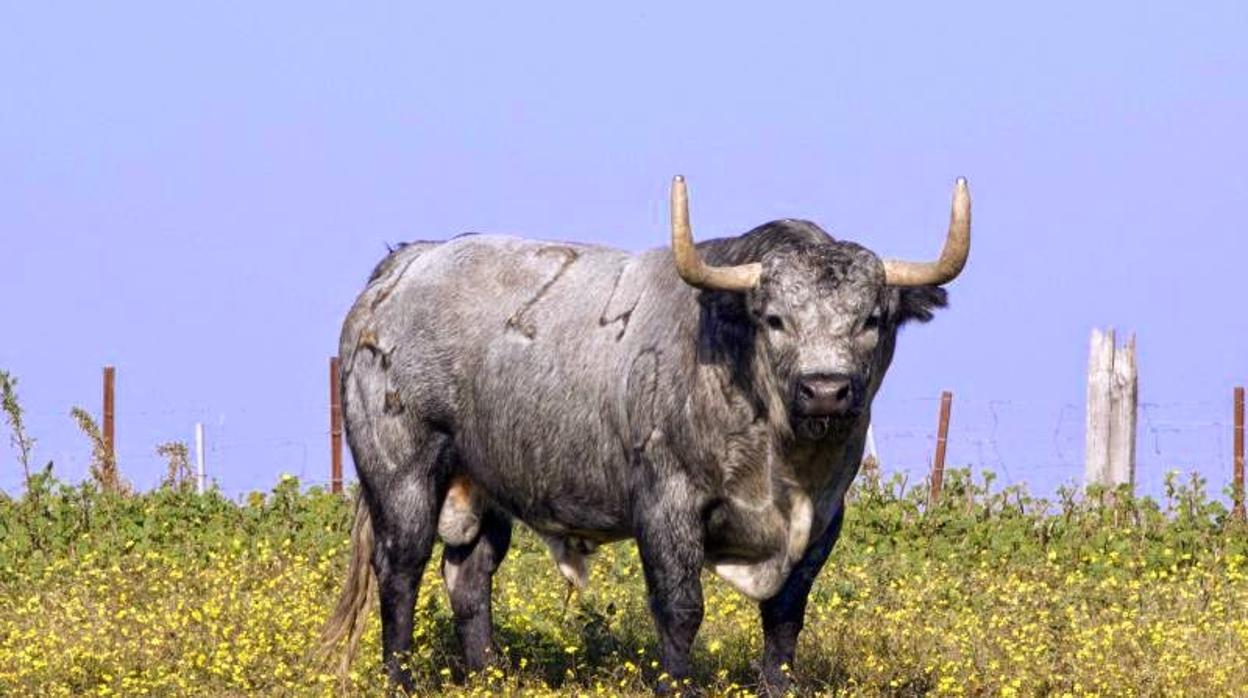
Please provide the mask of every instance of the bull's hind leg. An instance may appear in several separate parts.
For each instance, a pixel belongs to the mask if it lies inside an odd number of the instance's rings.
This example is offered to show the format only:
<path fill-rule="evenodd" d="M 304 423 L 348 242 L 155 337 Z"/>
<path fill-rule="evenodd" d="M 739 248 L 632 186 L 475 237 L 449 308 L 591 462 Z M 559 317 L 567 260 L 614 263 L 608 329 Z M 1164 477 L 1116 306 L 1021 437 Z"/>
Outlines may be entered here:
<path fill-rule="evenodd" d="M 399 499 L 384 507 L 384 522 L 379 525 L 376 515 L 373 522 L 376 540 L 373 564 L 377 576 L 382 626 L 383 657 L 388 675 L 397 683 L 409 689 L 411 684 L 409 670 L 403 665 L 410 655 L 415 609 L 421 576 L 431 554 L 435 528 L 434 482 L 430 479 L 413 476 L 396 485 L 407 493 L 398 497 L 387 494 L 383 498 Z"/>
<path fill-rule="evenodd" d="M 412 423 L 368 414 L 356 394 L 348 391 L 346 405 L 348 434 L 370 515 L 374 539 L 372 562 L 378 585 L 382 631 L 383 661 L 391 681 L 406 689 L 411 687 L 410 673 L 404 665 L 410 655 L 415 607 L 420 579 L 432 552 L 445 477 L 449 440 L 447 436 Z"/>
<path fill-rule="evenodd" d="M 493 640 L 492 615 L 492 578 L 509 549 L 512 532 L 512 521 L 507 515 L 493 508 L 487 508 L 479 520 L 479 531 L 474 539 L 464 544 L 445 546 L 442 561 L 442 572 L 453 612 L 456 632 L 464 658 L 465 668 L 468 672 L 478 671 L 501 660 L 501 653 Z"/>
<path fill-rule="evenodd" d="M 393 682 L 407 689 L 411 687 L 410 672 L 404 665 L 410 655 L 415 607 L 421 577 L 431 554 L 435 536 L 440 492 L 438 459 L 442 444 L 430 444 L 415 455 L 408 466 L 377 481 L 365 483 L 369 498 L 375 542 L 372 561 L 378 584 L 382 630 L 383 659 L 388 675 Z"/>

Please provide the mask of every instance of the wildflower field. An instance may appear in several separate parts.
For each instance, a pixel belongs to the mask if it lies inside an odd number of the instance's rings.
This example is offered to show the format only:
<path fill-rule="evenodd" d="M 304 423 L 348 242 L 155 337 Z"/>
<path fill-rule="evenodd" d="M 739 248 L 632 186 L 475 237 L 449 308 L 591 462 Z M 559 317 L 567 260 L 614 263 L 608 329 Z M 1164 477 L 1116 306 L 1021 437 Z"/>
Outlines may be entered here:
<path fill-rule="evenodd" d="M 857 487 L 842 539 L 814 590 L 794 672 L 800 693 L 842 695 L 1243 695 L 1248 661 L 1248 534 L 1204 494 L 1200 480 L 1170 481 L 1164 501 L 1090 495 L 1095 503 L 1063 493 L 1055 502 L 1036 501 L 1015 490 L 995 491 L 957 471 L 937 507 L 926 506 L 926 491 L 864 478 Z M 380 695 L 382 688 L 375 612 L 353 669 L 344 680 L 309 656 L 337 593 L 346 559 L 350 500 L 284 478 L 270 493 L 255 493 L 239 502 L 175 485 L 140 494 L 102 493 L 92 484 L 65 486 L 44 473 L 21 498 L 0 497 L 0 695 Z M 639 563 L 632 544 L 605 546 L 593 559 L 591 585 L 572 598 L 538 539 L 522 530 L 495 583 L 495 621 L 510 667 L 464 678 L 456 666 L 453 631 L 436 564 L 429 565 L 418 608 L 414 664 L 419 694 L 646 694 L 658 669 Z M 695 652 L 698 681 L 715 695 L 751 691 L 762 638 L 754 605 L 708 575 L 706 617 Z"/>

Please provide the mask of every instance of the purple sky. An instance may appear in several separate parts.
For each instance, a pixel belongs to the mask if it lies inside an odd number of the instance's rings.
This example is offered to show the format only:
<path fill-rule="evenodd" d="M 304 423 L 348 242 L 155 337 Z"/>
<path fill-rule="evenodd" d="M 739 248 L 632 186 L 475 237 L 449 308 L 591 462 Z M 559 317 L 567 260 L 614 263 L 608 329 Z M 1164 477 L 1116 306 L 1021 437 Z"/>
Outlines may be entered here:
<path fill-rule="evenodd" d="M 89 449 L 67 415 L 75 403 L 98 413 L 101 365 L 118 366 L 118 448 L 122 472 L 141 488 L 158 480 L 157 442 L 190 439 L 194 421 L 208 426 L 210 472 L 230 494 L 270 486 L 281 471 L 324 480 L 328 470 L 326 365 L 343 315 L 388 241 L 443 237 L 470 230 L 600 242 L 635 250 L 665 244 L 667 184 L 675 172 L 688 176 L 698 236 L 733 235 L 774 217 L 807 217 L 886 256 L 927 257 L 938 250 L 955 175 L 969 176 L 975 203 L 975 237 L 968 271 L 951 286 L 952 309 L 906 335 L 875 412 L 885 469 L 924 472 L 941 388 L 955 390 L 950 464 L 973 464 L 1043 492 L 1082 473 L 1084 371 L 1090 327 L 1109 324 L 1138 334 L 1141 378 L 1140 483 L 1154 493 L 1166 468 L 1201 469 L 1220 490 L 1229 472 L 1231 387 L 1248 379 L 1248 296 L 1243 283 L 1248 247 L 1248 5 L 1241 2 L 1115 3 L 836 4 L 746 14 L 710 4 L 632 2 L 617 10 L 580 2 L 539 13 L 530 3 L 478 11 L 395 4 L 385 8 L 304 3 L 6 3 L 0 17 L 0 365 L 18 376 L 39 458 L 74 480 L 85 472 Z M 11 451 L 0 451 L 0 486 L 13 492 L 20 479 Z"/>

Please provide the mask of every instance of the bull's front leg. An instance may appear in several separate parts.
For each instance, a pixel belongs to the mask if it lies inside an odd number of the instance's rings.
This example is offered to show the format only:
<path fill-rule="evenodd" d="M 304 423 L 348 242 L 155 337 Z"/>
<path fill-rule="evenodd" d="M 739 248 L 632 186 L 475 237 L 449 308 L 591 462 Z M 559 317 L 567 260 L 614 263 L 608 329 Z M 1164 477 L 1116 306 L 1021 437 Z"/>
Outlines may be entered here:
<path fill-rule="evenodd" d="M 658 634 L 661 666 L 669 679 L 660 681 L 656 689 L 660 694 L 678 690 L 687 695 L 697 689 L 684 685 L 691 673 L 691 647 L 703 618 L 703 594 L 700 576 L 703 560 L 703 529 L 698 505 L 677 494 L 684 488 L 668 486 L 653 499 L 645 499 L 637 515 L 637 541 L 647 586 L 649 606 L 655 621 Z"/>
<path fill-rule="evenodd" d="M 790 688 L 791 681 L 785 669 L 793 666 L 798 635 L 803 627 L 807 600 L 814 581 L 839 537 L 844 515 L 844 503 L 840 502 L 837 511 L 819 538 L 809 547 L 776 596 L 759 603 L 764 631 L 764 652 L 760 680 L 760 693 L 767 695 L 781 695 Z"/>

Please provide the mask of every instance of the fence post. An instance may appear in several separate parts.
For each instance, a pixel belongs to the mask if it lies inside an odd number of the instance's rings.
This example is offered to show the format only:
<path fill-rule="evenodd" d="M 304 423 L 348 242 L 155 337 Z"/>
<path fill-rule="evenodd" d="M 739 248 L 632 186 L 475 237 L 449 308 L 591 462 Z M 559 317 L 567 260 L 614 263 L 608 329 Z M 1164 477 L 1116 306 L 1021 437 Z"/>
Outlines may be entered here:
<path fill-rule="evenodd" d="M 929 505 L 935 503 L 940 496 L 943 485 L 943 475 L 945 463 L 948 431 L 950 418 L 952 395 L 951 391 L 942 391 L 939 416 L 937 440 L 934 460 L 932 466 Z"/>
<path fill-rule="evenodd" d="M 202 423 L 196 423 L 194 428 L 195 444 L 197 493 L 204 494 L 206 482 L 204 451 L 204 429 Z"/>
<path fill-rule="evenodd" d="M 1232 512 L 1233 516 L 1241 521 L 1245 519 L 1245 472 L 1245 390 L 1242 385 L 1234 388 L 1234 415 L 1233 438 L 1234 459 L 1233 468 L 1233 493 L 1234 503 Z"/>
<path fill-rule="evenodd" d="M 1109 476 L 1111 485 L 1127 484 L 1133 494 L 1135 482 L 1135 451 L 1137 426 L 1138 384 L 1136 361 L 1136 341 L 1133 333 L 1122 348 L 1114 348 L 1109 443 Z"/>
<path fill-rule="evenodd" d="M 339 386 L 340 363 L 338 356 L 330 357 L 329 380 L 330 402 L 331 469 L 331 491 L 336 494 L 342 493 L 342 425 L 341 402 Z"/>
<path fill-rule="evenodd" d="M 872 479 L 878 477 L 880 463 L 873 432 L 873 425 L 869 424 L 865 438 L 864 453 L 860 466 L 864 477 L 868 479 Z"/>
<path fill-rule="evenodd" d="M 1111 389 L 1115 335 L 1113 328 L 1103 332 L 1094 327 L 1091 332 L 1086 391 L 1085 466 L 1085 485 L 1107 483 L 1109 479 L 1109 444 L 1111 401 Z"/>
<path fill-rule="evenodd" d="M 1099 484 L 1112 488 L 1126 483 L 1133 491 L 1135 480 L 1135 447 L 1137 427 L 1138 392 L 1138 375 L 1134 334 L 1122 348 L 1116 347 L 1116 335 L 1112 328 L 1104 331 L 1094 328 L 1091 335 L 1087 380 L 1085 463 L 1085 485 Z"/>
<path fill-rule="evenodd" d="M 103 368 L 103 439 L 108 463 L 116 463 L 115 448 L 115 367 L 107 365 Z"/>

